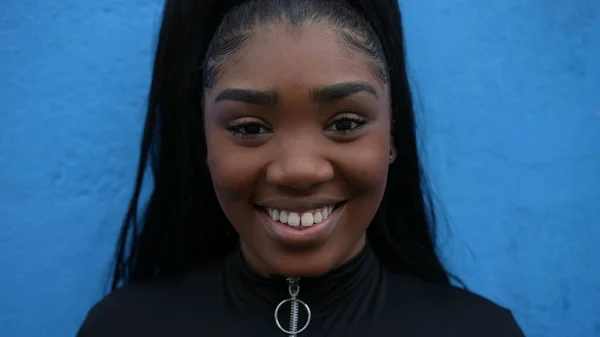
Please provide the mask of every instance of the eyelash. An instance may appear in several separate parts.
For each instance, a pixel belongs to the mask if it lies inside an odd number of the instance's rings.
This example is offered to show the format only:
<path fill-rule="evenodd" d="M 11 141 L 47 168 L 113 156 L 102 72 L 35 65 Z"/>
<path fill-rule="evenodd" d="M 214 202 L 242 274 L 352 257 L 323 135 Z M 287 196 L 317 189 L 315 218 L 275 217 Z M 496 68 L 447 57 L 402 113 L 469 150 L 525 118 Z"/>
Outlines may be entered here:
<path fill-rule="evenodd" d="M 333 132 L 337 132 L 342 134 L 343 135 L 354 133 L 358 131 L 367 125 L 368 121 L 368 120 L 353 115 L 351 116 L 343 116 L 340 118 L 332 122 L 328 127 L 328 130 L 333 125 L 336 123 L 343 122 L 347 122 L 356 123 L 356 126 L 348 130 L 332 130 Z"/>
<path fill-rule="evenodd" d="M 266 133 L 267 132 L 262 132 L 251 134 L 253 133 L 246 133 L 239 131 L 246 127 L 252 126 L 256 126 L 262 129 L 270 130 L 263 125 L 259 123 L 250 121 L 245 121 L 247 122 L 241 122 L 231 126 L 227 127 L 227 130 L 232 133 L 235 137 L 239 137 L 243 139 L 253 139 L 261 135 Z"/>
<path fill-rule="evenodd" d="M 332 122 L 325 128 L 329 131 L 335 132 L 344 135 L 346 135 L 357 132 L 369 123 L 366 119 L 354 116 L 342 116 L 342 117 Z M 235 137 L 239 137 L 243 139 L 254 139 L 258 137 L 263 134 L 270 132 L 268 128 L 260 123 L 251 121 L 247 121 L 245 122 L 241 122 L 228 127 L 227 126 L 227 130 L 232 133 Z M 349 122 L 354 123 L 357 125 L 351 129 L 345 130 L 330 130 L 332 126 L 340 122 Z M 264 130 L 268 132 L 249 133 L 240 131 L 245 128 L 250 126 L 257 127 Z"/>

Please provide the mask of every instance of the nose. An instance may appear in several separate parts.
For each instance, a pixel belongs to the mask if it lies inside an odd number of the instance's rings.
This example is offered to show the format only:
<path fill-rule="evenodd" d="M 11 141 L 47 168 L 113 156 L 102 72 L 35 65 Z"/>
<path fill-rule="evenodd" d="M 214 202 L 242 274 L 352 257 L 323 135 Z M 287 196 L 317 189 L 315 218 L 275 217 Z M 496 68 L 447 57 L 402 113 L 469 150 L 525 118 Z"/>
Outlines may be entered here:
<path fill-rule="evenodd" d="M 334 170 L 331 163 L 322 152 L 315 145 L 301 144 L 297 142 L 291 146 L 282 146 L 277 152 L 277 157 L 267 166 L 266 177 L 267 181 L 272 184 L 291 188 L 295 190 L 304 190 L 327 182 L 332 180 L 334 175 Z"/>

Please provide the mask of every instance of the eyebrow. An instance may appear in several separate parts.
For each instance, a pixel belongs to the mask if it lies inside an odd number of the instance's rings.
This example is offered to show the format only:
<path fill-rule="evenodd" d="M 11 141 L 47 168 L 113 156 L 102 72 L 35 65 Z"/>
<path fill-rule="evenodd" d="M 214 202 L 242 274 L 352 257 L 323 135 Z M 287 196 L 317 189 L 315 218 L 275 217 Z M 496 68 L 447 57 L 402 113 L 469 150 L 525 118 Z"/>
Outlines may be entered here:
<path fill-rule="evenodd" d="M 352 95 L 362 92 L 366 92 L 378 97 L 377 91 L 374 86 L 366 82 L 358 81 L 352 82 L 343 82 L 319 88 L 311 89 L 310 94 L 311 100 L 317 103 L 321 103 L 339 100 Z M 278 101 L 278 95 L 273 91 L 263 91 L 250 89 L 230 88 L 220 92 L 215 99 L 215 103 L 226 100 L 235 101 L 251 104 L 262 105 L 275 105 Z"/>
<path fill-rule="evenodd" d="M 327 86 L 326 87 L 318 88 L 311 90 L 311 99 L 315 102 L 320 103 L 343 99 L 343 98 L 362 92 L 366 92 L 372 94 L 376 97 L 378 97 L 377 90 L 370 84 L 366 82 L 358 81 L 353 82 L 344 82 Z"/>
<path fill-rule="evenodd" d="M 272 91 L 263 91 L 248 89 L 226 89 L 221 91 L 215 99 L 215 103 L 221 101 L 226 100 L 233 101 L 237 101 L 250 104 L 265 105 L 275 105 L 277 102 L 277 94 Z"/>

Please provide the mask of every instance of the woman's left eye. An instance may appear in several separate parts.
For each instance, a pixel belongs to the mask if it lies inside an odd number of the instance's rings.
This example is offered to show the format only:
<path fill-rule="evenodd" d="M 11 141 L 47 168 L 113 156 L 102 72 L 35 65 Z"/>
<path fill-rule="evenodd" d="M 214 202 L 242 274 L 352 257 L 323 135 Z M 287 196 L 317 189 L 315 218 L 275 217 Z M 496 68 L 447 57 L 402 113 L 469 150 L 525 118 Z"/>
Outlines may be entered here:
<path fill-rule="evenodd" d="M 358 117 L 352 116 L 346 116 L 332 122 L 327 128 L 328 131 L 340 132 L 341 133 L 346 133 L 355 131 L 363 127 L 367 124 L 367 120 Z"/>

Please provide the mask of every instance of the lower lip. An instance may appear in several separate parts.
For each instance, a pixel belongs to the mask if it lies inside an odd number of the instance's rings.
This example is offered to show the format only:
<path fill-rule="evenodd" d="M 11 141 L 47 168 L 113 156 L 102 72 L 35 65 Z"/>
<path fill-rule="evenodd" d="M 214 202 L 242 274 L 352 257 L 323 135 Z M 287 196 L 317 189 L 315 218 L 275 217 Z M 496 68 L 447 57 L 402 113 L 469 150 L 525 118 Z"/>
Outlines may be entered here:
<path fill-rule="evenodd" d="M 263 210 L 257 210 L 261 219 L 261 222 L 265 224 L 267 230 L 277 241 L 287 245 L 301 246 L 314 244 L 320 242 L 330 234 L 338 221 L 345 204 L 345 203 L 336 207 L 332 213 L 324 220 L 309 227 L 293 227 L 274 220 Z"/>

